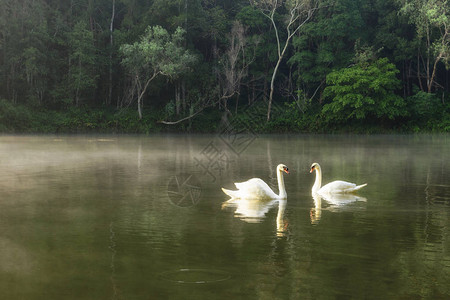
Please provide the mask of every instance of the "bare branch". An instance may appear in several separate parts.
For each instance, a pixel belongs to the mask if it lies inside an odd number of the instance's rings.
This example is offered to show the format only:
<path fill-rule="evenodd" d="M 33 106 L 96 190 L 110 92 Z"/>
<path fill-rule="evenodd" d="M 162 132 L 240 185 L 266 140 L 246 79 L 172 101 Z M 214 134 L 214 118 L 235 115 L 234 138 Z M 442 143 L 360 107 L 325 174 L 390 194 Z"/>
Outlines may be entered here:
<path fill-rule="evenodd" d="M 184 118 L 180 119 L 176 121 L 165 121 L 163 120 L 157 122 L 160 123 L 168 125 L 175 125 L 182 122 L 192 118 L 194 117 L 203 111 L 207 106 L 205 106 L 198 111 Z"/>

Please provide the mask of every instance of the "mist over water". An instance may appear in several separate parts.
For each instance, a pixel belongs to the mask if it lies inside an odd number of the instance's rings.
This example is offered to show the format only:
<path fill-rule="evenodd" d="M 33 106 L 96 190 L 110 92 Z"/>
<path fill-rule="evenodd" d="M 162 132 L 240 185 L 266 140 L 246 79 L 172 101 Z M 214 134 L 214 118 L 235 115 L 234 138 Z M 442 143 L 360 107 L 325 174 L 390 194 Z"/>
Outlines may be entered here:
<path fill-rule="evenodd" d="M 153 136 L 0 136 L 0 299 L 347 299 L 446 299 L 450 296 L 450 135 L 379 135 L 375 136 L 317 135 L 277 136 L 157 135 Z M 234 189 L 234 184 L 258 176 L 278 193 L 275 169 L 279 163 L 287 164 L 290 174 L 284 176 L 288 201 L 225 203 L 228 199 L 220 187 Z M 367 185 L 354 196 L 316 198 L 310 195 L 315 176 L 308 171 L 313 162 L 321 163 L 324 184 L 337 179 Z"/>

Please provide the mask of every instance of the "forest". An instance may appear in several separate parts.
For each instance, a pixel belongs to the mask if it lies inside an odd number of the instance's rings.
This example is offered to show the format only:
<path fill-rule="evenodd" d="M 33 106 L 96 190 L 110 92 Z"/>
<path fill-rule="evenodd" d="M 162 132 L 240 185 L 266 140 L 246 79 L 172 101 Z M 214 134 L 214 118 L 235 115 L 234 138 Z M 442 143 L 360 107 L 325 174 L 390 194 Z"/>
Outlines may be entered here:
<path fill-rule="evenodd" d="M 0 0 L 2 9 L 0 13 L 0 133 L 90 133 L 216 132 L 231 124 L 235 129 L 266 133 L 296 132 L 309 133 L 367 133 L 450 132 L 450 4 L 448 0 Z"/>

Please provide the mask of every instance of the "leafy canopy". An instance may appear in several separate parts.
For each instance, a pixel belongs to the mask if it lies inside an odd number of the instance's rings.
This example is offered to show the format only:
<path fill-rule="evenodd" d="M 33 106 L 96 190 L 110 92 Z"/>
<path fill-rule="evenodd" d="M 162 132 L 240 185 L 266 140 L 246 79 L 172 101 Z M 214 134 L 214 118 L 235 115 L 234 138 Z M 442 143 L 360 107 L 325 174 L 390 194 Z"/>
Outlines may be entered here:
<path fill-rule="evenodd" d="M 328 120 L 339 121 L 343 121 L 351 119 L 364 119 L 370 117 L 380 119 L 393 119 L 404 114 L 404 109 L 405 103 L 402 97 L 398 96 L 393 92 L 400 86 L 400 82 L 395 76 L 399 72 L 395 65 L 389 62 L 387 58 L 381 58 L 367 64 L 360 63 L 352 66 L 331 72 L 327 77 L 327 86 L 324 91 L 324 97 L 332 101 L 324 105 L 322 112 Z"/>
<path fill-rule="evenodd" d="M 119 48 L 123 56 L 122 64 L 130 73 L 144 77 L 153 77 L 159 74 L 173 78 L 188 70 L 191 65 L 196 61 L 196 57 L 188 50 L 183 47 L 183 36 L 185 32 L 182 28 L 178 27 L 173 34 L 169 34 L 165 29 L 160 26 L 149 26 L 139 41 L 132 44 L 124 44 Z"/>

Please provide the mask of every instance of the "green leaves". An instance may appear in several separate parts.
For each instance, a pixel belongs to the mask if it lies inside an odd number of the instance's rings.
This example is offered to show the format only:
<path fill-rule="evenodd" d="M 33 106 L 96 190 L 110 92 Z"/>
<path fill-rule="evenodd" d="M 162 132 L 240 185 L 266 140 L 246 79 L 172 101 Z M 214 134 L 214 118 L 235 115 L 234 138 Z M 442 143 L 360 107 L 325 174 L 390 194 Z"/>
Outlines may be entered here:
<path fill-rule="evenodd" d="M 410 22 L 415 25 L 417 32 L 417 39 L 420 46 L 425 47 L 425 54 L 427 61 L 427 92 L 431 92 L 435 87 L 440 85 L 435 84 L 435 77 L 439 62 L 443 62 L 448 69 L 450 66 L 450 2 L 447 0 L 400 0 L 403 5 L 400 11 L 410 18 Z"/>
<path fill-rule="evenodd" d="M 140 40 L 131 45 L 127 44 L 121 46 L 120 50 L 123 56 L 122 64 L 130 73 L 139 75 L 145 78 L 159 73 L 172 78 L 176 78 L 181 73 L 186 71 L 196 62 L 196 57 L 182 46 L 183 36 L 185 32 L 182 28 L 178 27 L 173 34 L 169 34 L 165 29 L 160 26 L 149 26 Z"/>
<path fill-rule="evenodd" d="M 169 34 L 165 29 L 160 26 L 149 26 L 140 40 L 131 45 L 127 44 L 121 46 L 120 51 L 123 57 L 122 64 L 131 76 L 132 86 L 130 93 L 136 93 L 138 106 L 139 117 L 142 118 L 142 99 L 151 81 L 161 74 L 173 79 L 185 72 L 195 63 L 196 57 L 182 46 L 184 30 L 178 27 L 173 34 Z"/>
<path fill-rule="evenodd" d="M 387 119 L 393 119 L 398 116 L 404 115 L 405 111 L 404 108 L 405 104 L 403 99 L 394 93 L 401 83 L 396 77 L 398 71 L 394 65 L 390 63 L 387 58 L 381 58 L 367 65 L 360 64 L 331 72 L 327 77 L 327 85 L 323 94 L 325 98 L 332 101 L 324 106 L 322 112 L 328 121 L 343 121 L 351 119 L 363 119 L 368 118 Z"/>

